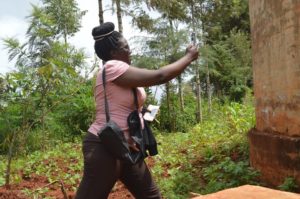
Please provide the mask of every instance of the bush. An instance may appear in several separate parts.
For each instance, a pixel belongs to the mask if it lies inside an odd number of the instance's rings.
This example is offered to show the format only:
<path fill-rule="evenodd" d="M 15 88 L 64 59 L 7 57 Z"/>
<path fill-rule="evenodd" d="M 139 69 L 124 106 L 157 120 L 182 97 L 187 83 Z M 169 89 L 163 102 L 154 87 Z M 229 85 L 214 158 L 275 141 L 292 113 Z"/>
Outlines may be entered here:
<path fill-rule="evenodd" d="M 155 157 L 156 163 L 152 170 L 164 197 L 169 198 L 187 198 L 190 192 L 199 192 L 203 194 L 214 192 L 226 188 L 247 184 L 258 184 L 258 172 L 252 169 L 249 164 L 248 144 L 246 135 L 247 131 L 254 126 L 254 109 L 252 104 L 245 105 L 236 103 L 229 103 L 231 104 L 219 105 L 215 104 L 213 113 L 200 124 L 193 127 L 186 133 L 180 133 L 158 134 L 157 138 L 159 145 L 159 155 Z"/>

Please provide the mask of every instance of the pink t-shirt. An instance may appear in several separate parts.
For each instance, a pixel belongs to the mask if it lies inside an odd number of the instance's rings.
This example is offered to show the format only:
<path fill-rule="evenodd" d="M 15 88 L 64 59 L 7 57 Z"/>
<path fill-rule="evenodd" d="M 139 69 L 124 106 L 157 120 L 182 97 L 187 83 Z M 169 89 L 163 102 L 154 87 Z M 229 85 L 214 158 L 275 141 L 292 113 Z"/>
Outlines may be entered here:
<path fill-rule="evenodd" d="M 116 60 L 112 60 L 107 62 L 104 66 L 106 70 L 106 92 L 111 120 L 117 123 L 122 130 L 128 132 L 129 126 L 128 128 L 127 119 L 128 115 L 135 109 L 134 96 L 132 90 L 132 88 L 119 86 L 114 83 L 113 81 L 124 73 L 130 67 L 127 63 L 120 61 Z M 95 120 L 88 130 L 90 132 L 96 135 L 99 130 L 103 127 L 106 122 L 105 107 L 104 96 L 104 92 L 102 78 L 102 69 L 97 76 L 95 88 L 94 93 L 96 104 L 96 118 Z M 137 90 L 138 103 L 141 109 L 143 105 L 146 98 L 146 94 L 144 88 L 139 87 Z M 141 118 L 142 125 L 143 127 L 143 120 Z M 141 113 L 140 116 L 142 118 Z"/>

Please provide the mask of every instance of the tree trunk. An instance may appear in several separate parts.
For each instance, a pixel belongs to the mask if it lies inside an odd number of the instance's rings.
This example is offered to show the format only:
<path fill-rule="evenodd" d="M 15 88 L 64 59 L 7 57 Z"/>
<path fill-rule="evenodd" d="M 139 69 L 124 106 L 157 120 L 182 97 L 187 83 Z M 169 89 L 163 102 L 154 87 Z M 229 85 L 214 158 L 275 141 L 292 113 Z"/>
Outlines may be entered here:
<path fill-rule="evenodd" d="M 169 123 L 171 123 L 170 110 L 171 112 L 170 93 L 170 86 L 168 81 L 165 85 L 166 91 L 166 95 L 167 101 L 166 99 L 167 103 L 167 115 Z M 171 131 L 170 125 L 168 128 L 169 131 Z"/>
<path fill-rule="evenodd" d="M 206 64 L 207 71 L 206 80 L 207 91 L 208 99 L 208 110 L 210 114 L 212 111 L 212 94 L 210 82 L 210 73 L 208 65 L 208 61 Z"/>
<path fill-rule="evenodd" d="M 64 44 L 67 45 L 67 34 L 65 30 L 64 33 Z"/>
<path fill-rule="evenodd" d="M 8 186 L 10 185 L 10 178 L 11 164 L 13 156 L 14 148 L 16 146 L 14 146 L 17 134 L 17 133 L 18 132 L 14 131 L 12 137 L 12 139 L 10 144 L 8 153 L 7 158 L 7 162 L 5 176 L 5 185 Z"/>
<path fill-rule="evenodd" d="M 197 102 L 197 107 L 196 116 L 196 120 L 198 123 L 202 122 L 202 111 L 201 107 L 202 105 L 201 92 L 201 88 L 200 73 L 199 69 L 197 66 L 196 73 L 196 86 Z"/>
<path fill-rule="evenodd" d="M 179 92 L 178 90 L 179 94 L 180 104 L 181 111 L 185 110 L 184 109 L 184 100 L 183 95 L 182 82 L 182 78 L 180 74 L 177 79 L 178 79 L 178 88 Z"/>
<path fill-rule="evenodd" d="M 104 17 L 103 12 L 104 14 L 103 9 L 102 0 L 98 0 L 98 4 L 99 14 L 98 13 L 99 19 L 99 23 L 100 25 L 104 23 Z"/>
<path fill-rule="evenodd" d="M 171 95 L 174 95 L 174 85 L 171 83 L 169 83 L 169 90 L 170 106 L 170 115 L 171 119 L 170 117 L 171 121 L 171 132 L 174 132 L 176 128 L 176 119 L 177 115 L 176 114 L 176 110 L 175 110 L 176 108 L 174 104 L 175 104 L 174 99 L 175 98 Z"/>
<path fill-rule="evenodd" d="M 197 99 L 196 105 L 197 103 L 196 110 L 196 119 L 197 123 L 203 122 L 202 121 L 202 112 L 201 108 L 202 104 L 201 93 L 201 86 L 199 66 L 197 60 L 196 62 L 196 68 L 195 66 L 196 74 L 196 101 Z M 196 41 L 196 27 L 194 15 L 194 1 L 192 0 L 190 2 L 192 22 L 193 34 L 195 34 L 194 42 L 194 46 L 197 42 Z"/>
<path fill-rule="evenodd" d="M 121 33 L 123 32 L 122 17 L 122 13 L 121 4 L 120 0 L 116 0 L 117 14 L 118 26 L 120 34 Z"/>

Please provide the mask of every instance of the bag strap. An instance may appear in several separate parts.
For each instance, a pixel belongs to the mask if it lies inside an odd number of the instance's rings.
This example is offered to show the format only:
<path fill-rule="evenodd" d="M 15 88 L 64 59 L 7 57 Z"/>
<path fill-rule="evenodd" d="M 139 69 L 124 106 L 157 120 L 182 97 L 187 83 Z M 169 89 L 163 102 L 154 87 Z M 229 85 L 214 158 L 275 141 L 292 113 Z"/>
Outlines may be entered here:
<path fill-rule="evenodd" d="M 136 107 L 137 112 L 139 109 L 138 101 L 137 96 L 137 89 L 135 88 L 132 89 L 134 96 L 134 100 Z"/>
<path fill-rule="evenodd" d="M 102 77 L 104 92 L 105 108 L 106 118 L 106 122 L 109 122 L 110 120 L 109 108 L 106 92 L 106 76 L 105 67 L 103 67 L 102 76 Z"/>
<path fill-rule="evenodd" d="M 103 85 L 104 93 L 105 109 L 106 118 L 106 122 L 109 122 L 110 119 L 109 108 L 106 92 L 106 72 L 105 67 L 103 67 L 102 76 Z M 137 89 L 135 88 L 132 89 L 134 96 L 134 100 L 136 107 L 137 112 L 139 109 L 137 95 Z"/>
<path fill-rule="evenodd" d="M 134 99 L 136 107 L 136 109 L 138 116 L 139 119 L 138 120 L 140 125 L 139 125 L 141 131 L 142 126 L 141 125 L 142 125 L 141 122 L 139 114 L 140 114 L 139 111 L 139 107 L 137 95 L 137 88 L 133 88 L 132 90 L 134 95 Z"/>

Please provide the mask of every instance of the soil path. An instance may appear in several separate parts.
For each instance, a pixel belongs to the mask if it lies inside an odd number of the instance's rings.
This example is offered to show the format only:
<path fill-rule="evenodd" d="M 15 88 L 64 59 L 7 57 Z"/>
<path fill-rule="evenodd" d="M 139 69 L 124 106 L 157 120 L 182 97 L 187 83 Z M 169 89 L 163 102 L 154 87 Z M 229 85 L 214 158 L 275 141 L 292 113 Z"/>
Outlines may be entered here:
<path fill-rule="evenodd" d="M 32 199 L 32 197 L 28 197 L 29 194 L 31 196 L 36 195 L 38 199 L 48 198 L 61 199 L 65 199 L 64 192 L 68 199 L 73 199 L 75 195 L 75 191 L 71 191 L 72 187 L 69 185 L 62 182 L 57 181 L 50 183 L 47 177 L 39 175 L 34 174 L 30 174 L 30 177 L 22 175 L 22 173 L 20 170 L 21 181 L 17 184 L 13 184 L 8 187 L 4 186 L 0 187 L 0 199 Z M 119 181 L 118 181 L 109 195 L 108 199 L 134 199 L 134 198 L 123 184 Z M 147 164 L 149 168 L 153 167 L 154 163 L 154 159 L 148 156 L 147 160 Z M 57 164 L 61 167 L 66 167 L 66 164 Z M 61 169 L 67 171 L 66 168 Z M 56 159 L 57 162 L 61 160 Z M 79 182 L 76 183 L 79 184 Z"/>
<path fill-rule="evenodd" d="M 64 196 L 62 189 L 60 184 L 51 184 L 47 183 L 43 177 L 36 177 L 33 181 L 32 179 L 28 180 L 24 180 L 20 183 L 17 185 L 13 185 L 9 187 L 0 187 L 0 199 L 32 199 L 23 192 L 26 190 L 30 190 L 33 195 L 34 191 L 38 192 L 39 188 L 43 188 L 48 187 L 48 191 L 43 194 L 44 193 L 38 193 L 41 198 L 49 197 L 57 199 L 65 199 Z M 109 199 L 135 199 L 121 182 L 117 182 L 114 188 L 108 198 Z M 65 191 L 68 198 L 69 199 L 73 199 L 75 195 L 75 192 L 71 191 Z"/>

